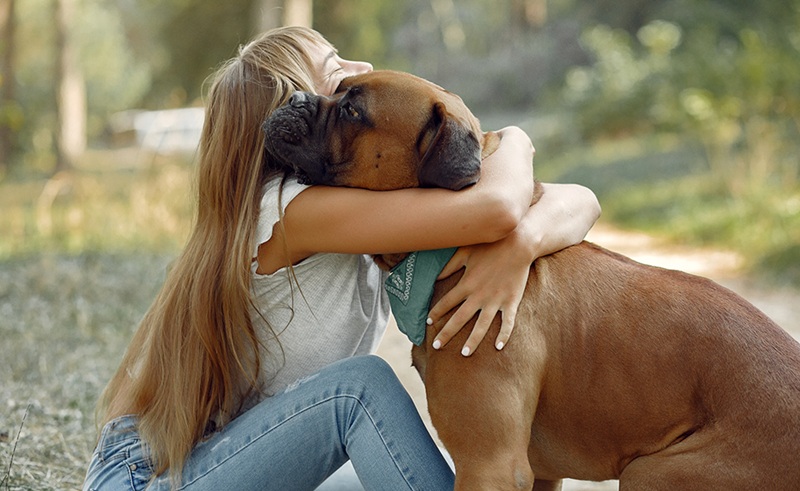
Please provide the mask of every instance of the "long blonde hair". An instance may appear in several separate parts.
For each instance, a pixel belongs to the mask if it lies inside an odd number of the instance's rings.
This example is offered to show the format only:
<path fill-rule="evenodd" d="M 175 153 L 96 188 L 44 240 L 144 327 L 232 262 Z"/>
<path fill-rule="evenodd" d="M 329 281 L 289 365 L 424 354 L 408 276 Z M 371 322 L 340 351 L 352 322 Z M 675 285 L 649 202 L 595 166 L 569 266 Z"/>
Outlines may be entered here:
<path fill-rule="evenodd" d="M 286 102 L 294 90 L 314 91 L 314 79 L 308 51 L 309 43 L 330 46 L 320 34 L 310 29 L 293 27 L 271 30 L 239 49 L 239 53 L 216 72 L 207 97 L 206 114 L 198 154 L 196 222 L 184 250 L 172 265 L 162 288 L 140 324 L 119 367 L 98 402 L 98 421 L 102 424 L 121 414 L 137 414 L 139 434 L 149 447 L 157 475 L 169 470 L 174 483 L 178 482 L 187 455 L 204 434 L 210 421 L 222 426 L 237 414 L 244 399 L 255 390 L 260 366 L 258 340 L 249 312 L 252 304 L 250 271 L 262 188 L 269 177 L 279 173 L 265 161 L 262 122 L 267 115 Z"/>

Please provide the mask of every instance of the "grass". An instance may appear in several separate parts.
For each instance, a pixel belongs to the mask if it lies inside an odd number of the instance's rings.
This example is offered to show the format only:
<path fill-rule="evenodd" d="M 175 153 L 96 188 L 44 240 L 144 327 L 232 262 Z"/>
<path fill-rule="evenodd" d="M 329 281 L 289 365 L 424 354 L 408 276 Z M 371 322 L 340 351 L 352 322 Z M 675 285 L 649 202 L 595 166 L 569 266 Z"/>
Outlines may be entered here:
<path fill-rule="evenodd" d="M 17 176 L 0 184 L 0 354 L 0 491 L 22 490 L 79 489 L 95 442 L 94 403 L 117 364 L 137 324 L 162 283 L 167 265 L 179 250 L 191 224 L 191 159 L 153 157 L 130 151 L 92 151 L 77 171 L 51 179 Z M 800 283 L 800 190 L 778 187 L 734 198 L 712 177 L 699 149 L 674 139 L 655 138 L 643 141 L 619 140 L 588 147 L 537 142 L 537 175 L 545 181 L 579 182 L 592 188 L 600 198 L 606 218 L 630 228 L 644 229 L 677 241 L 719 245 L 739 250 L 751 260 L 752 271 Z"/>
<path fill-rule="evenodd" d="M 76 171 L 49 179 L 17 176 L 13 181 L 0 183 L 0 335 L 0 438 L 0 490 L 53 490 L 80 489 L 96 438 L 94 407 L 101 390 L 116 367 L 135 327 L 162 284 L 168 262 L 175 256 L 187 234 L 192 217 L 191 190 L 192 167 L 188 159 L 145 156 L 134 152 L 92 151 Z"/>
<path fill-rule="evenodd" d="M 118 255 L 88 253 L 75 256 L 43 254 L 39 256 L 0 262 L 0 331 L 4 340 L 0 345 L 0 402 L 0 477 L 2 490 L 50 490 L 79 489 L 95 442 L 93 411 L 96 399 L 121 356 L 133 330 L 161 284 L 170 255 L 143 253 Z M 16 447 L 10 474 L 6 475 L 15 443 Z"/>

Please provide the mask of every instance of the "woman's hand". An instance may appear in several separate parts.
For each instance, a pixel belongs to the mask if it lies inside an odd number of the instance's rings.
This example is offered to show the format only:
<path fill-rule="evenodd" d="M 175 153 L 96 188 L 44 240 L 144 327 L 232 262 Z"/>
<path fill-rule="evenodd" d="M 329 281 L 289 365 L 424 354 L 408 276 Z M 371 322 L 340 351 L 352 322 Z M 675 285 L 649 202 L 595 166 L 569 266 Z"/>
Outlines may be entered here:
<path fill-rule="evenodd" d="M 430 311 L 429 316 L 431 320 L 440 318 L 452 309 L 461 304 L 436 337 L 433 345 L 436 350 L 445 344 L 478 312 L 478 318 L 469 337 L 462 350 L 464 357 L 472 354 L 485 336 L 495 316 L 499 311 L 502 320 L 500 332 L 495 340 L 495 347 L 500 351 L 507 343 L 515 324 L 516 312 L 526 286 L 531 263 L 531 246 L 521 242 L 519 234 L 513 234 L 501 240 L 488 244 L 481 244 L 459 248 L 443 270 L 438 279 L 447 277 L 464 267 L 464 274 L 455 287 L 442 297 Z"/>
<path fill-rule="evenodd" d="M 499 350 L 507 343 L 514 326 L 516 312 L 526 284 L 531 263 L 538 256 L 531 255 L 532 249 L 522 234 L 521 223 L 510 234 L 496 242 L 460 247 L 445 267 L 438 279 L 444 278 L 465 267 L 465 272 L 454 288 L 441 298 L 429 313 L 429 322 L 438 319 L 458 305 L 462 304 L 438 334 L 433 345 L 436 350 L 447 343 L 475 314 L 479 313 L 478 319 L 462 351 L 463 356 L 471 355 L 485 336 L 496 314 L 500 311 L 502 319 L 501 329 L 494 346 Z M 517 127 L 508 127 L 496 132 L 501 136 L 500 149 L 485 159 L 482 165 L 482 173 L 510 172 L 514 169 L 527 168 L 528 173 L 523 180 L 514 182 L 516 186 L 531 194 L 533 190 L 532 160 L 535 150 L 527 134 Z"/>
<path fill-rule="evenodd" d="M 544 193 L 538 202 L 531 206 L 520 224 L 511 234 L 494 243 L 474 245 L 460 248 L 443 270 L 439 279 L 446 277 L 463 267 L 465 271 L 459 283 L 430 310 L 429 317 L 433 323 L 452 309 L 461 304 L 434 340 L 434 348 L 438 349 L 449 341 L 476 313 L 480 312 L 478 319 L 462 351 L 465 356 L 472 354 L 485 335 L 495 315 L 500 311 L 502 318 L 501 330 L 494 344 L 498 350 L 506 345 L 514 327 L 517 309 L 525 288 L 531 264 L 539 257 L 556 252 L 581 241 L 600 215 L 600 207 L 594 194 L 587 187 L 571 184 L 543 184 Z"/>

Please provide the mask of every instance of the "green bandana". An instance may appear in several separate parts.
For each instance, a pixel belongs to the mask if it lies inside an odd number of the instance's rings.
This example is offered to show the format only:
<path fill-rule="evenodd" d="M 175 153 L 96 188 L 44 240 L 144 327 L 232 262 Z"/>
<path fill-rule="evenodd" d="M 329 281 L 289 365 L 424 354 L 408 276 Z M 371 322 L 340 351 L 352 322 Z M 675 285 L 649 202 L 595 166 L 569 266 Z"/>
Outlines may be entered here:
<path fill-rule="evenodd" d="M 384 285 L 389 297 L 392 312 L 399 328 L 415 345 L 421 345 L 425 337 L 426 329 L 426 322 L 436 279 L 444 267 L 454 254 L 457 248 L 444 249 L 414 252 L 393 268 Z"/>

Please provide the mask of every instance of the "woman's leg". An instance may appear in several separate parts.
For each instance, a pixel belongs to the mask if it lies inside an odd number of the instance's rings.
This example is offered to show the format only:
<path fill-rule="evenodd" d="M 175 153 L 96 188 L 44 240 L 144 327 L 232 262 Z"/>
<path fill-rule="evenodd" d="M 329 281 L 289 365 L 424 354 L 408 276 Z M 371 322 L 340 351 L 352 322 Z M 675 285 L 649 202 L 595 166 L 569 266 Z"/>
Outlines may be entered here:
<path fill-rule="evenodd" d="M 348 461 L 341 467 L 324 481 L 316 490 L 319 491 L 366 491 L 362 485 L 355 471 L 351 461 Z M 454 464 L 451 457 L 444 448 L 439 447 L 439 450 L 443 455 L 451 470 L 454 470 Z"/>
<path fill-rule="evenodd" d="M 185 490 L 252 489 L 313 490 L 349 458 L 366 490 L 426 490 L 453 489 L 453 473 L 428 433 L 411 400 L 389 366 L 377 356 L 363 356 L 340 361 L 298 382 L 282 393 L 267 399 L 240 416 L 221 431 L 195 448 L 185 466 L 182 481 Z M 156 489 L 167 489 L 169 482 L 167 475 L 156 481 Z"/>

